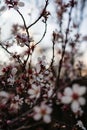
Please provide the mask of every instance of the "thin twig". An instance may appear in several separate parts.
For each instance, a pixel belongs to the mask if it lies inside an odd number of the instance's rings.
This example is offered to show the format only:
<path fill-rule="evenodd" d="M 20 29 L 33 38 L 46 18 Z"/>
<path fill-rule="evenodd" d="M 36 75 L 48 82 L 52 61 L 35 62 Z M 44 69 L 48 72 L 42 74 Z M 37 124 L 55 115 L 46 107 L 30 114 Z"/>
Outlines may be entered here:
<path fill-rule="evenodd" d="M 24 25 L 28 38 L 28 42 L 30 43 L 30 39 L 29 41 L 30 38 L 29 33 L 25 20 L 23 16 L 19 10 L 17 10 L 17 11 L 21 17 L 23 21 Z M 28 47 L 30 46 L 26 44 Z"/>
<path fill-rule="evenodd" d="M 42 124 L 44 122 L 41 121 L 39 122 L 38 122 L 32 125 L 24 126 L 21 127 L 16 129 L 17 130 L 25 130 L 30 128 L 35 127 Z"/>
<path fill-rule="evenodd" d="M 44 24 L 45 22 L 45 29 L 43 34 L 41 38 L 34 46 L 34 49 L 36 45 L 37 46 L 40 42 L 41 44 L 41 42 L 44 38 L 46 34 L 47 30 L 47 21 L 46 18 Z M 30 54 L 29 53 L 25 61 L 25 67 L 29 58 Z"/>
<path fill-rule="evenodd" d="M 43 14 L 47 7 L 48 5 L 48 1 L 50 0 L 46 0 L 46 3 L 44 9 L 43 8 L 42 12 L 38 18 L 31 24 L 26 28 L 28 29 L 30 28 L 37 23 L 43 16 Z"/>
<path fill-rule="evenodd" d="M 46 34 L 47 30 L 47 22 L 45 22 L 45 30 L 42 37 L 41 38 L 34 46 L 38 45 L 44 38 Z"/>
<path fill-rule="evenodd" d="M 52 58 L 50 66 L 52 69 L 53 66 L 55 54 L 54 56 L 54 48 L 55 44 L 54 37 L 52 41 L 53 45 L 52 49 L 53 53 L 52 54 Z"/>
<path fill-rule="evenodd" d="M 68 38 L 69 30 L 71 20 L 71 16 L 73 7 L 72 5 L 70 9 L 69 16 L 68 23 L 65 35 L 65 40 L 64 45 L 62 49 L 63 49 L 62 52 L 61 58 L 59 62 L 58 73 L 56 80 L 56 86 L 55 91 L 58 89 L 60 76 L 61 71 L 64 57 L 65 53 L 66 46 L 68 42 Z"/>
<path fill-rule="evenodd" d="M 21 17 L 23 21 L 24 25 L 28 38 L 28 44 L 24 44 L 30 49 L 30 38 L 29 33 L 25 20 L 23 16 L 19 10 L 17 10 L 17 11 Z M 24 66 L 23 64 L 24 67 L 24 71 L 26 66 L 26 65 L 30 55 L 30 54 L 29 52 L 25 61 L 24 62 Z"/>

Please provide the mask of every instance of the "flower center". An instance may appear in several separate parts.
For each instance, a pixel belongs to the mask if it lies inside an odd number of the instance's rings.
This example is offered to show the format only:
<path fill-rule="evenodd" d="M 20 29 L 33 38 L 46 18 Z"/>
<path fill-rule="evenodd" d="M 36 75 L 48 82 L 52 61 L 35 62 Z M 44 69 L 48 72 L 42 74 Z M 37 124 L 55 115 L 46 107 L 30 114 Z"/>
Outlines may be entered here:
<path fill-rule="evenodd" d="M 41 112 L 42 115 L 45 115 L 46 114 L 46 110 L 44 109 L 42 109 Z"/>
<path fill-rule="evenodd" d="M 79 96 L 78 95 L 77 93 L 73 93 L 72 98 L 75 100 L 77 100 Z"/>
<path fill-rule="evenodd" d="M 39 90 L 35 90 L 35 95 L 38 95 L 39 94 Z"/>

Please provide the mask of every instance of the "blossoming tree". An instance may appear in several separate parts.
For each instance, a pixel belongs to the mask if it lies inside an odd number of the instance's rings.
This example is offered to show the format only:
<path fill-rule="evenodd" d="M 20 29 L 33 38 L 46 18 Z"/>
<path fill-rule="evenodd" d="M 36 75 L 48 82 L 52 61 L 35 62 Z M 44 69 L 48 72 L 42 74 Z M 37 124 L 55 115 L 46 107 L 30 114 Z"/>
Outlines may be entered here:
<path fill-rule="evenodd" d="M 20 0 L 4 0 L 5 7 L 4 5 L 0 10 L 1 12 L 6 8 L 10 9 L 8 10 L 14 9 L 18 13 L 21 18 L 23 22 L 23 26 L 19 25 L 13 25 L 12 32 L 14 39 L 12 42 L 8 41 L 0 41 L 0 46 L 8 53 L 10 57 L 10 61 L 9 65 L 5 65 L 2 70 L 2 74 L 0 77 L 0 130 L 28 130 L 32 129 L 37 130 L 42 130 L 46 129 L 53 130 L 80 130 L 78 129 L 86 130 L 87 124 L 87 120 L 86 122 L 87 116 L 86 112 L 87 106 L 87 79 L 82 76 L 82 70 L 84 66 L 81 61 L 76 62 L 77 58 L 79 54 L 79 45 L 82 41 L 82 39 L 86 40 L 86 36 L 82 37 L 79 33 L 79 29 L 81 25 L 81 19 L 75 23 L 72 16 L 74 11 L 75 11 L 78 4 L 82 4 L 81 11 L 83 12 L 85 5 L 86 1 L 85 0 L 81 3 L 76 0 L 68 0 L 67 2 L 62 0 L 57 0 L 53 2 L 55 2 L 56 14 L 58 26 L 58 30 L 52 32 L 52 59 L 49 65 L 46 55 L 38 56 L 36 65 L 33 64 L 32 56 L 36 50 L 35 50 L 39 45 L 44 38 L 46 34 L 47 28 L 47 21 L 50 15 L 51 15 L 47 8 L 51 0 L 45 0 L 45 5 L 41 11 L 39 16 L 34 22 L 29 25 L 26 24 L 26 20 L 20 10 L 25 4 Z M 30 28 L 40 21 L 41 19 L 45 26 L 44 33 L 39 41 L 36 43 L 30 35 Z M 15 52 L 10 51 L 10 48 L 15 44 L 23 49 L 22 54 Z M 68 24 L 64 25 L 64 20 L 66 16 L 67 18 L 66 23 Z M 82 18 L 82 14 L 78 17 Z M 57 65 L 54 65 L 56 61 Z M 67 46 L 69 48 L 67 51 Z"/>

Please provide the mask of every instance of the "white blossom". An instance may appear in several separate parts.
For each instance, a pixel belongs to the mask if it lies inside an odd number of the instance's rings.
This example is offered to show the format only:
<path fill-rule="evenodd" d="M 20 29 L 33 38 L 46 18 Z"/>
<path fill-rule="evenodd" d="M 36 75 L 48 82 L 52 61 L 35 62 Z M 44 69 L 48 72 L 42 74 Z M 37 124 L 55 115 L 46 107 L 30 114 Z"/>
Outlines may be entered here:
<path fill-rule="evenodd" d="M 51 122 L 51 118 L 50 114 L 52 113 L 52 108 L 47 105 L 43 103 L 42 102 L 41 106 L 38 106 L 34 107 L 34 111 L 35 113 L 33 118 L 36 120 L 44 119 L 42 120 L 46 123 L 50 123 Z"/>
<path fill-rule="evenodd" d="M 84 130 L 86 130 L 86 129 L 83 124 L 81 120 L 78 120 L 76 125 L 77 125 Z"/>
<path fill-rule="evenodd" d="M 9 99 L 10 95 L 6 92 L 5 91 L 1 91 L 0 94 L 0 104 L 1 104 L 5 105 Z"/>
<path fill-rule="evenodd" d="M 15 77 L 10 75 L 10 76 L 7 80 L 7 82 L 10 84 L 8 85 L 13 85 L 15 81 Z"/>
<path fill-rule="evenodd" d="M 16 95 L 14 98 L 14 100 L 18 102 L 19 105 L 22 105 L 23 103 L 23 98 L 20 98 L 19 95 Z"/>
<path fill-rule="evenodd" d="M 20 108 L 20 107 L 23 103 L 23 98 L 20 98 L 19 95 L 17 95 L 13 98 L 15 99 L 12 99 L 12 103 L 10 105 L 10 110 L 14 111 L 12 112 L 17 112 Z"/>
<path fill-rule="evenodd" d="M 12 102 L 10 105 L 10 110 L 14 112 L 17 112 L 19 108 L 19 106 L 18 102 Z"/>
<path fill-rule="evenodd" d="M 28 90 L 28 94 L 30 95 L 30 98 L 39 98 L 40 96 L 40 87 L 33 84 L 32 83 L 32 88 Z"/>
<path fill-rule="evenodd" d="M 44 56 L 40 57 L 38 57 L 38 63 L 36 65 L 36 72 L 39 73 L 41 69 L 41 65 L 43 65 L 45 68 L 47 64 L 45 60 L 46 60 L 46 57 Z"/>
<path fill-rule="evenodd" d="M 17 72 L 17 68 L 15 67 L 13 67 L 11 71 L 11 74 L 14 76 Z"/>
<path fill-rule="evenodd" d="M 75 113 L 79 110 L 80 106 L 81 106 L 85 105 L 86 101 L 85 98 L 81 97 L 86 93 L 86 87 L 84 86 L 79 86 L 78 84 L 74 84 L 71 89 L 70 87 L 65 88 L 64 93 L 64 94 L 61 98 L 61 102 L 64 104 L 70 104 L 71 102 L 71 108 L 74 113 Z"/>

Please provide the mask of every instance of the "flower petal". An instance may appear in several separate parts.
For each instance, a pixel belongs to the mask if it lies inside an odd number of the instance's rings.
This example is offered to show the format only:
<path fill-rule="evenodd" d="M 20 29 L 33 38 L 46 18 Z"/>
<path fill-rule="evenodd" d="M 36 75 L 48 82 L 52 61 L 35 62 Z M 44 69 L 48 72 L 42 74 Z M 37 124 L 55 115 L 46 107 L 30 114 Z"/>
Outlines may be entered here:
<path fill-rule="evenodd" d="M 79 107 L 79 102 L 77 101 L 73 101 L 71 105 L 71 108 L 74 113 L 76 113 L 79 109 L 80 105 Z"/>
<path fill-rule="evenodd" d="M 36 65 L 36 69 L 37 73 L 39 73 L 41 69 L 40 64 L 37 63 Z"/>
<path fill-rule="evenodd" d="M 46 113 L 48 114 L 52 113 L 52 108 L 48 107 L 47 106 Z"/>
<path fill-rule="evenodd" d="M 79 97 L 78 101 L 80 105 L 85 105 L 86 101 L 85 98 L 81 97 Z"/>
<path fill-rule="evenodd" d="M 34 106 L 34 110 L 36 113 L 40 113 L 40 107 L 36 106 L 35 108 Z"/>
<path fill-rule="evenodd" d="M 78 93 L 78 92 L 80 88 L 81 87 L 77 84 L 73 84 L 72 88 L 74 93 Z"/>
<path fill-rule="evenodd" d="M 40 113 L 37 113 L 32 117 L 36 120 L 40 120 L 42 116 L 41 115 Z"/>
<path fill-rule="evenodd" d="M 68 96 L 64 96 L 61 98 L 61 102 L 65 104 L 67 104 L 71 103 L 72 99 L 72 97 Z"/>
<path fill-rule="evenodd" d="M 36 95 L 31 95 L 29 96 L 31 100 L 32 99 L 36 97 Z"/>
<path fill-rule="evenodd" d="M 36 92 L 32 89 L 29 89 L 28 92 L 28 94 L 32 95 L 33 94 Z"/>
<path fill-rule="evenodd" d="M 68 88 L 65 88 L 64 93 L 64 95 L 71 96 L 72 94 L 72 89 L 70 87 L 66 87 Z"/>
<path fill-rule="evenodd" d="M 9 96 L 9 94 L 8 93 L 4 91 L 0 91 L 0 97 L 3 97 L 8 98 Z"/>
<path fill-rule="evenodd" d="M 81 86 L 79 89 L 78 93 L 80 96 L 86 93 L 86 87 L 85 86 Z"/>
<path fill-rule="evenodd" d="M 32 84 L 32 89 L 36 90 L 37 88 L 38 87 L 34 84 Z"/>
<path fill-rule="evenodd" d="M 44 122 L 46 123 L 50 123 L 51 122 L 51 118 L 50 115 L 45 115 L 43 118 Z"/>

